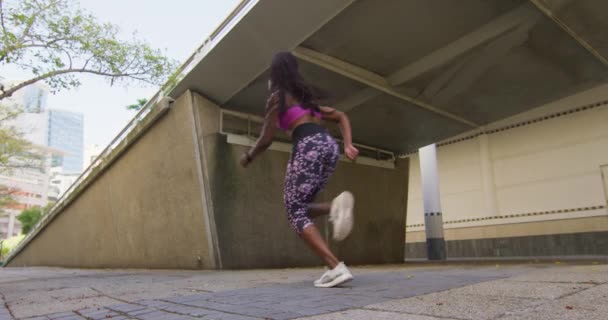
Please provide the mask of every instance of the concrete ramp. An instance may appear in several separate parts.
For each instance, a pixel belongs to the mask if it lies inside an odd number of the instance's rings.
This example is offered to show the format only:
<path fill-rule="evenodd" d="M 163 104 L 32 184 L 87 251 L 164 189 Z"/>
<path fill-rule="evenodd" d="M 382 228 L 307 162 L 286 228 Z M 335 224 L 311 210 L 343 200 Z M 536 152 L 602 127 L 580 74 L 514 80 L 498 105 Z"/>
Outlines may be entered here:
<path fill-rule="evenodd" d="M 238 159 L 247 146 L 227 142 L 230 138 L 221 132 L 221 109 L 198 94 L 187 91 L 169 105 L 158 104 L 121 145 L 114 150 L 61 206 L 56 207 L 51 216 L 8 260 L 8 267 L 43 266 L 102 268 L 166 268 L 203 269 L 255 268 L 318 265 L 319 261 L 289 227 L 282 202 L 283 175 L 290 153 L 275 149 L 267 152 L 246 170 L 238 166 Z M 331 245 L 340 257 L 350 263 L 362 264 L 402 262 L 404 258 L 404 238 L 408 169 L 407 160 L 397 160 L 393 168 L 341 162 L 335 175 L 321 199 L 330 199 L 344 189 L 351 189 L 357 197 L 356 226 L 352 234 L 344 243 Z M 326 221 L 319 221 L 320 230 L 327 236 Z"/>

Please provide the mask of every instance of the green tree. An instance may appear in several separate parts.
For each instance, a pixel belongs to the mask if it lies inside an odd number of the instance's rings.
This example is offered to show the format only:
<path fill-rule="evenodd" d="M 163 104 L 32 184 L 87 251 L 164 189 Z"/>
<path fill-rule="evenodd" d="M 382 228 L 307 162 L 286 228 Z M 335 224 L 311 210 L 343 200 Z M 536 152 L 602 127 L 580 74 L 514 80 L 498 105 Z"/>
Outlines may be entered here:
<path fill-rule="evenodd" d="M 138 99 L 136 103 L 127 106 L 125 107 L 129 110 L 133 110 L 138 111 L 142 109 L 148 101 L 149 100 L 144 98 L 142 99 Z"/>
<path fill-rule="evenodd" d="M 21 132 L 11 125 L 11 121 L 19 114 L 19 108 L 0 102 L 0 175 L 11 175 L 14 170 L 29 168 L 39 168 L 42 166 L 43 156 L 32 147 L 31 143 L 24 139 Z M 2 209 L 11 203 L 13 194 L 18 190 L 0 185 L 0 214 L 2 214 Z"/>
<path fill-rule="evenodd" d="M 19 90 L 39 81 L 45 81 L 55 93 L 60 90 L 74 88 L 80 85 L 78 74 L 92 74 L 107 78 L 111 84 L 120 83 L 127 85 L 133 81 L 145 84 L 159 85 L 175 77 L 176 62 L 166 57 L 162 51 L 151 47 L 148 43 L 134 36 L 129 40 L 120 39 L 118 27 L 108 23 L 100 23 L 96 18 L 80 9 L 76 0 L 0 0 L 0 68 L 10 65 L 21 69 L 31 76 L 27 79 L 10 85 L 0 83 L 0 174 L 7 174 L 18 168 L 33 167 L 40 167 L 43 157 L 23 136 L 17 129 L 10 125 L 11 121 L 21 112 L 20 108 L 9 106 L 6 99 Z M 10 201 L 11 190 L 0 187 L 0 202 Z"/>
<path fill-rule="evenodd" d="M 131 40 L 123 40 L 118 37 L 118 27 L 108 23 L 99 23 L 96 18 L 80 9 L 74 0 L 0 0 L 0 66 L 11 64 L 31 73 L 33 77 L 8 87 L 0 88 L 0 100 L 10 97 L 14 92 L 38 81 L 45 81 L 55 91 L 77 87 L 80 83 L 77 74 L 93 74 L 107 77 L 111 84 L 121 82 L 126 84 L 132 81 L 148 84 L 161 85 L 169 79 L 177 65 L 174 61 L 166 57 L 161 50 L 152 48 L 149 44 L 134 36 Z"/>
<path fill-rule="evenodd" d="M 42 208 L 38 207 L 27 209 L 21 212 L 22 213 L 16 217 L 21 222 L 22 226 L 22 234 L 28 234 L 44 215 L 48 214 L 56 202 L 49 202 L 46 206 Z"/>
<path fill-rule="evenodd" d="M 19 115 L 20 111 L 18 107 L 3 103 L 0 103 L 0 174 L 10 174 L 13 170 L 21 168 L 37 168 L 41 166 L 42 156 L 37 153 L 30 142 L 23 138 L 23 134 L 10 123 Z M 0 188 L 0 194 L 2 194 L 2 188 Z"/>
<path fill-rule="evenodd" d="M 30 208 L 32 209 L 27 209 L 23 211 L 17 216 L 17 220 L 19 220 L 21 224 L 22 228 L 22 233 L 27 235 L 40 220 L 42 216 L 42 208 Z"/>

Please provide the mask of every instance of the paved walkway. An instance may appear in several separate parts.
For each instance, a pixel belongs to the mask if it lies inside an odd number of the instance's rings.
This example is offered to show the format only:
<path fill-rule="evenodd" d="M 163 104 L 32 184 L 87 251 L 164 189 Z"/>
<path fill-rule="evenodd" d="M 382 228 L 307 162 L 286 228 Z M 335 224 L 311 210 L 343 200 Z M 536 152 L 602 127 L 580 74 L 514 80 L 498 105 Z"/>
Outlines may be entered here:
<path fill-rule="evenodd" d="M 561 264 L 455 265 L 407 265 L 360 268 L 354 268 L 356 280 L 340 288 L 314 289 L 310 283 L 321 273 L 318 269 L 261 270 L 245 271 L 153 271 L 131 270 L 84 270 L 33 268 L 0 270 L 0 319 L 144 319 L 237 319 L 241 320 L 264 319 L 409 319 L 417 320 L 458 319 L 605 319 L 608 312 L 608 265 L 593 263 L 579 265 Z"/>

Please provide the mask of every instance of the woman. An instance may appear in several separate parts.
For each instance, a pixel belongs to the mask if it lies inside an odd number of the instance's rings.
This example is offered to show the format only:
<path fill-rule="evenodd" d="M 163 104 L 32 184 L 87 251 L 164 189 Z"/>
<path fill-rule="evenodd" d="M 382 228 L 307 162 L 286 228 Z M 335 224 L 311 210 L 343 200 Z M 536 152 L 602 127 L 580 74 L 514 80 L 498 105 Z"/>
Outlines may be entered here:
<path fill-rule="evenodd" d="M 315 197 L 325 186 L 329 178 L 335 169 L 339 158 L 339 147 L 337 143 L 320 124 L 321 120 L 328 120 L 338 123 L 343 136 L 345 156 L 354 161 L 359 151 L 353 146 L 349 120 L 344 113 L 328 107 L 321 107 L 314 102 L 315 97 L 312 88 L 306 84 L 299 73 L 296 59 L 290 52 L 281 52 L 274 56 L 271 64 L 269 86 L 271 94 L 267 102 L 263 127 L 260 137 L 251 149 L 241 157 L 241 166 L 246 167 L 262 152 L 270 146 L 277 127 L 289 133 L 293 142 L 293 152 L 287 168 L 284 189 L 284 200 L 290 224 L 298 234 L 308 245 L 328 265 L 328 270 L 313 284 L 317 287 L 333 287 L 354 279 L 351 272 L 331 251 L 312 221 L 313 218 L 328 214 L 333 225 L 333 238 L 342 241 L 351 232 L 353 221 L 352 212 L 354 204 L 354 198 L 350 192 L 344 192 L 330 203 L 313 203 Z"/>

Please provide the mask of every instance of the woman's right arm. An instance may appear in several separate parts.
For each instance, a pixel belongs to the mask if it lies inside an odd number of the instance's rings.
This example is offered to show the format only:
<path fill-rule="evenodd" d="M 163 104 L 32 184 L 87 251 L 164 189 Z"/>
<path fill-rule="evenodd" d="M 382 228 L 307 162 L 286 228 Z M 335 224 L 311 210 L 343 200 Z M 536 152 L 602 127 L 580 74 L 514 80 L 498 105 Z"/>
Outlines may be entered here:
<path fill-rule="evenodd" d="M 342 136 L 344 143 L 344 150 L 346 155 L 350 160 L 354 160 L 358 155 L 359 151 L 352 143 L 352 131 L 351 127 L 350 122 L 347 115 L 343 112 L 329 107 L 320 107 L 321 114 L 323 119 L 337 123 L 338 123 Z"/>

